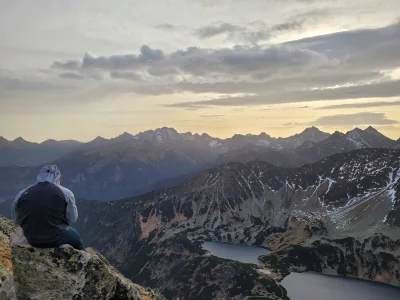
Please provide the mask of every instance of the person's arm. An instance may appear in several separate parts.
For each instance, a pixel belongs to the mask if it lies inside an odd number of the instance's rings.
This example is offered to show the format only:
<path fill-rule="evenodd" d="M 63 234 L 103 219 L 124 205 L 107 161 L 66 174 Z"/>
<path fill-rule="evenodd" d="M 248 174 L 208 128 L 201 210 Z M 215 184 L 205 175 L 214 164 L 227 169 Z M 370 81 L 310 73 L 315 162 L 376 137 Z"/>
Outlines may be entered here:
<path fill-rule="evenodd" d="M 11 206 L 11 216 L 14 223 L 14 224 L 19 225 L 20 225 L 20 220 L 18 220 L 18 215 L 17 206 L 19 198 L 21 197 L 23 193 L 27 191 L 30 188 L 28 187 L 18 193 L 13 202 Z"/>
<path fill-rule="evenodd" d="M 68 222 L 72 223 L 76 222 L 76 221 L 78 217 L 78 212 L 74 195 L 71 191 L 63 187 L 61 187 L 63 192 L 64 193 L 67 204 L 66 209 L 66 217 Z"/>

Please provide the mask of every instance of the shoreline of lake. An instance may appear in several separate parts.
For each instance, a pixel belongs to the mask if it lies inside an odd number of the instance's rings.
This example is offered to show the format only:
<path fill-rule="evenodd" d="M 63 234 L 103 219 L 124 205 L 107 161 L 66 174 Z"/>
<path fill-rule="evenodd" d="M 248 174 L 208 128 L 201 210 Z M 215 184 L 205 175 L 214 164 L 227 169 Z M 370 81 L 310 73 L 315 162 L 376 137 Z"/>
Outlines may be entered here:
<path fill-rule="evenodd" d="M 366 300 L 383 300 L 382 296 L 385 295 L 385 300 L 396 300 L 400 299 L 400 287 L 374 281 L 357 278 L 317 273 L 310 272 L 298 273 L 293 272 L 284 278 L 280 283 L 287 291 L 291 300 L 308 300 L 312 299 L 317 300 L 355 300 L 359 299 Z M 202 248 L 208 251 L 213 255 L 224 259 L 228 259 L 244 263 L 252 264 L 260 266 L 259 256 L 271 253 L 271 250 L 264 247 L 248 245 L 226 243 L 226 242 L 209 241 L 203 243 Z M 259 268 L 257 271 L 268 275 L 268 267 L 264 269 Z"/>

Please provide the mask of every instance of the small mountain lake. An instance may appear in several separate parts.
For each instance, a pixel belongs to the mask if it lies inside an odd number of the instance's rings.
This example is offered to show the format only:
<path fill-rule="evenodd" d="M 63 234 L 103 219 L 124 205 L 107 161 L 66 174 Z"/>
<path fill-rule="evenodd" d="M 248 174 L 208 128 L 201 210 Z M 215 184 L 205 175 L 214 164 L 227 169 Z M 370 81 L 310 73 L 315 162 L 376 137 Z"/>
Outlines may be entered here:
<path fill-rule="evenodd" d="M 338 300 L 400 300 L 400 288 L 378 283 L 362 280 L 311 273 L 292 273 L 284 279 L 281 283 L 286 289 L 291 300 Z M 204 242 L 203 248 L 209 251 L 212 255 L 226 259 L 234 260 L 244 263 L 259 264 L 258 256 L 270 253 L 268 249 L 256 246 L 241 245 L 218 242 Z M 260 272 L 268 274 L 268 270 L 260 270 Z"/>

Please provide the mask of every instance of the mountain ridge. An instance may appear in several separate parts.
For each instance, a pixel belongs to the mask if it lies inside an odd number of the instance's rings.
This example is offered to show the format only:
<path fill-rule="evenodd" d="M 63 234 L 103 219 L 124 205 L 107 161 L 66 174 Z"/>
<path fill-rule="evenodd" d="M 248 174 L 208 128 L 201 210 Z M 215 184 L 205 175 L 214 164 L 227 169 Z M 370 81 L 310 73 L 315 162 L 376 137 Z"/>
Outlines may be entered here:
<path fill-rule="evenodd" d="M 69 153 L 80 150 L 90 149 L 125 143 L 129 143 L 136 145 L 138 141 L 148 140 L 160 145 L 169 145 L 183 140 L 194 143 L 200 147 L 207 146 L 215 155 L 223 154 L 233 150 L 241 149 L 249 144 L 282 151 L 291 150 L 295 150 L 303 146 L 303 144 L 320 143 L 333 136 L 334 137 L 337 132 L 331 135 L 321 131 L 317 128 L 313 126 L 305 129 L 300 133 L 287 137 L 274 138 L 264 132 L 258 135 L 254 134 L 245 134 L 247 135 L 236 134 L 229 138 L 224 139 L 213 137 L 205 133 L 201 135 L 189 132 L 183 133 L 178 133 L 175 129 L 165 127 L 142 132 L 135 135 L 125 132 L 116 137 L 108 139 L 99 136 L 91 141 L 84 143 L 73 140 L 62 140 L 60 141 L 49 139 L 40 143 L 29 142 L 20 137 L 12 141 L 0 136 L 0 166 L 21 165 L 31 166 L 38 165 L 45 163 L 50 163 Z M 370 135 L 369 139 L 358 139 L 360 135 L 357 128 L 345 133 L 348 139 L 359 145 L 350 147 L 352 150 L 358 148 L 362 145 L 368 147 L 372 144 L 378 144 L 382 147 L 398 147 L 400 143 L 387 138 L 372 127 L 368 127 L 367 129 L 360 132 L 366 132 Z M 371 136 L 380 142 L 371 143 Z"/>
<path fill-rule="evenodd" d="M 101 136 L 98 136 L 92 140 L 86 142 L 80 141 L 73 139 L 59 140 L 50 138 L 44 141 L 40 142 L 33 142 L 26 140 L 22 137 L 18 137 L 13 140 L 10 140 L 0 135 L 0 141 L 14 142 L 19 140 L 33 144 L 42 144 L 47 141 L 67 142 L 68 141 L 84 144 L 91 142 L 97 139 L 111 140 L 121 138 L 137 138 L 151 134 L 161 133 L 166 130 L 173 132 L 178 135 L 182 136 L 191 137 L 200 137 L 223 140 L 231 139 L 237 137 L 256 136 L 273 139 L 278 139 L 282 140 L 301 135 L 308 134 L 313 134 L 318 133 L 328 135 L 332 135 L 332 134 L 322 131 L 317 127 L 315 126 L 306 127 L 306 128 L 299 132 L 289 136 L 283 137 L 282 136 L 274 137 L 270 135 L 265 132 L 261 132 L 260 134 L 247 133 L 248 134 L 234 134 L 230 137 L 225 138 L 213 137 L 206 133 L 202 133 L 182 132 L 180 133 L 175 129 L 171 127 L 162 127 L 154 129 L 150 129 L 145 131 L 134 134 L 127 132 L 126 131 L 115 137 L 109 138 L 105 138 Z M 372 126 L 368 126 L 365 130 L 356 127 L 351 130 L 347 131 L 346 133 L 356 130 L 371 132 L 375 132 L 380 133 L 377 129 Z"/>
<path fill-rule="evenodd" d="M 175 130 L 167 128 L 141 133 L 140 137 L 134 137 L 126 132 L 110 141 L 100 137 L 87 144 L 72 145 L 73 149 L 58 158 L 54 159 L 51 163 L 58 164 L 63 174 L 63 184 L 76 191 L 76 196 L 93 199 L 112 200 L 140 194 L 157 187 L 159 181 L 163 187 L 166 182 L 182 182 L 179 178 L 200 172 L 215 165 L 223 164 L 232 161 L 245 162 L 258 159 L 272 163 L 278 166 L 294 168 L 317 161 L 334 154 L 355 150 L 361 147 L 376 146 L 392 146 L 392 140 L 385 137 L 372 127 L 364 130 L 356 129 L 345 134 L 338 132 L 328 136 L 314 127 L 302 131 L 303 136 L 295 135 L 284 140 L 266 140 L 270 137 L 266 133 L 259 136 L 249 135 L 236 135 L 232 138 L 225 141 L 215 140 L 206 134 L 200 135 L 193 135 L 188 133 L 180 134 Z M 9 165 L 0 167 L 0 173 L 5 174 L 0 183 L 0 199 L 4 200 L 14 196 L 20 190 L 34 181 L 38 167 Z M 18 156 L 21 152 L 12 148 L 3 153 L 0 149 L 0 158 L 7 160 L 7 153 Z M 24 158 L 30 158 L 33 152 L 29 150 L 22 152 Z M 49 147 L 44 153 L 52 152 L 54 148 Z M 66 148 L 61 143 L 56 143 L 59 147 Z M 397 143 L 393 141 L 393 149 Z"/>

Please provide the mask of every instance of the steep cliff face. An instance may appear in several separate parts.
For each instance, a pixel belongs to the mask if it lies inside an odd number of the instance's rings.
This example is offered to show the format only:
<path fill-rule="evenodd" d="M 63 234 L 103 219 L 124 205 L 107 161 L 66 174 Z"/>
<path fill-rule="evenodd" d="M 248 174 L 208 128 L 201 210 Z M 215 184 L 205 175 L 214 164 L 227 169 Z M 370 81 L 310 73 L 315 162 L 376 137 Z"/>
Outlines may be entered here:
<path fill-rule="evenodd" d="M 59 248 L 49 249 L 42 249 L 34 248 L 29 245 L 21 232 L 17 232 L 12 245 L 12 261 L 14 272 L 15 289 L 18 300 L 29 300 L 33 299 L 50 300 L 54 299 L 65 300 L 75 299 L 78 300 L 92 299 L 117 300 L 160 300 L 164 298 L 152 290 L 144 288 L 131 282 L 124 277 L 117 271 L 103 258 L 94 252 L 88 253 L 74 249 L 70 246 L 65 245 Z"/>

